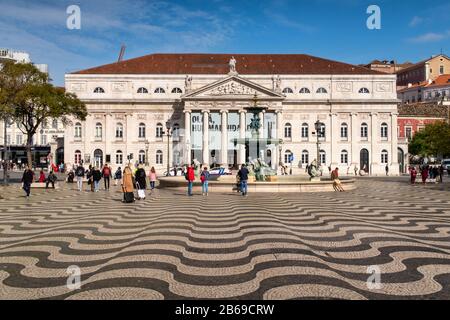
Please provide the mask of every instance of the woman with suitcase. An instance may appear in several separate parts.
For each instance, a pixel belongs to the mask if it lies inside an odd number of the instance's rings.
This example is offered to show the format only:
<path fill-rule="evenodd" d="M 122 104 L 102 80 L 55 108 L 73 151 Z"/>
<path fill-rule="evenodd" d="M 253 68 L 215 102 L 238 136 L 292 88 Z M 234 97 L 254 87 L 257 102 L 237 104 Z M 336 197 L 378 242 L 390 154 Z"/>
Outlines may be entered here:
<path fill-rule="evenodd" d="M 134 202 L 134 181 L 133 174 L 131 168 L 128 166 L 124 169 L 122 182 L 123 198 L 123 202 L 127 203 L 131 203 Z"/>

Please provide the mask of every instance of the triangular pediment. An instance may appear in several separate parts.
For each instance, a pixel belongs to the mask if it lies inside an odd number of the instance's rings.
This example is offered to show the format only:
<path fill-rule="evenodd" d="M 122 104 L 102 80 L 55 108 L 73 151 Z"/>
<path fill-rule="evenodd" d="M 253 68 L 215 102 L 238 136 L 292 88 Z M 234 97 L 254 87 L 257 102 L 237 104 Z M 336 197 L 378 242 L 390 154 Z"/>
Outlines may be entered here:
<path fill-rule="evenodd" d="M 242 78 L 238 76 L 230 76 L 226 78 L 207 85 L 201 88 L 189 92 L 182 97 L 183 100 L 224 99 L 253 99 L 256 93 L 258 99 L 277 100 L 281 100 L 285 99 L 285 96 L 251 81 Z"/>

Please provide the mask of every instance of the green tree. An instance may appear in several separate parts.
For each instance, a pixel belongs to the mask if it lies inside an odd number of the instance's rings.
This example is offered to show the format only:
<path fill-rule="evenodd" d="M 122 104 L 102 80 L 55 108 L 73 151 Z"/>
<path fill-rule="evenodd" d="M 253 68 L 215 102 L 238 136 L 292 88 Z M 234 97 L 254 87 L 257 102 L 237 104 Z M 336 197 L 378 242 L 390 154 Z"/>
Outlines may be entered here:
<path fill-rule="evenodd" d="M 436 123 L 427 125 L 424 130 L 416 133 L 409 145 L 409 150 L 411 154 L 426 157 L 432 156 L 437 157 L 441 156 L 442 157 L 450 156 L 450 125 L 445 122 L 436 122 Z"/>
<path fill-rule="evenodd" d="M 20 125 L 19 128 L 26 136 L 26 147 L 28 164 L 32 165 L 32 155 L 31 151 L 33 138 L 41 124 L 45 121 L 52 119 L 60 119 L 66 125 L 70 123 L 69 117 L 73 117 L 82 121 L 86 119 L 87 113 L 86 106 L 74 94 L 66 93 L 64 89 L 55 87 L 50 83 L 47 74 L 40 72 L 36 67 L 31 64 L 17 64 L 10 62 L 6 62 L 0 70 L 0 115 L 3 119 L 7 119 Z"/>

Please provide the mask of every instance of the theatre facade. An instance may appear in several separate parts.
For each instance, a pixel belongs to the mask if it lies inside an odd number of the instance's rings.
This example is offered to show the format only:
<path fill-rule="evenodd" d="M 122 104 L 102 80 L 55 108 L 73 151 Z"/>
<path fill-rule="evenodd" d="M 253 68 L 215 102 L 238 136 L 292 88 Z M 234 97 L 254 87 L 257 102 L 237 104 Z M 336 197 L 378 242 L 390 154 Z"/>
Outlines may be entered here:
<path fill-rule="evenodd" d="M 373 175 L 382 175 L 388 165 L 391 174 L 399 174 L 397 135 L 397 100 L 395 75 L 384 74 L 361 67 L 305 55 L 235 54 L 154 54 L 81 71 L 66 75 L 66 90 L 75 94 L 86 103 L 89 114 L 85 122 L 74 120 L 65 132 L 65 164 L 101 165 L 108 163 L 115 167 L 138 163 L 154 166 L 159 172 L 165 171 L 168 161 L 171 167 L 190 163 L 195 160 L 206 165 L 233 167 L 258 157 L 276 170 L 280 164 L 290 165 L 295 173 L 304 172 L 307 165 L 318 158 L 325 167 L 338 167 L 345 172 L 364 167 Z M 259 155 L 255 155 L 252 144 L 235 143 L 255 136 L 252 124 L 256 116 L 248 109 L 256 106 L 262 110 L 258 114 L 260 121 L 258 136 L 262 142 L 258 147 Z"/>

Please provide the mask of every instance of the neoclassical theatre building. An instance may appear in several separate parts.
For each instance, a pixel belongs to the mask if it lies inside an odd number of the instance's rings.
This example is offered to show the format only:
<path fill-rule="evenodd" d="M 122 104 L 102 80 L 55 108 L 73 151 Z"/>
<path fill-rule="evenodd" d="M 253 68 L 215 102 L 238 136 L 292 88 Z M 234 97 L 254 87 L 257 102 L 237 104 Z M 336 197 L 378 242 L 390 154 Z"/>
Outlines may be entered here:
<path fill-rule="evenodd" d="M 306 166 L 318 157 L 324 166 L 338 167 L 344 172 L 365 167 L 370 174 L 383 175 L 388 164 L 391 174 L 399 174 L 397 135 L 397 111 L 396 76 L 377 72 L 361 67 L 301 54 L 153 54 L 81 71 L 66 75 L 66 89 L 76 94 L 87 106 L 89 114 L 85 122 L 75 120 L 65 131 L 65 164 L 94 164 L 98 166 L 108 163 L 115 167 L 137 162 L 152 166 L 161 172 L 165 170 L 168 160 L 171 167 L 189 163 L 195 159 L 206 165 L 236 166 L 249 160 L 249 146 L 235 142 L 252 136 L 250 125 L 253 115 L 246 109 L 256 105 L 265 109 L 260 114 L 261 124 L 260 137 L 272 141 L 282 139 L 282 144 L 264 144 L 259 156 L 270 166 L 277 170 L 280 163 L 292 166 L 294 173 L 304 172 Z M 320 129 L 317 135 L 316 122 Z"/>

